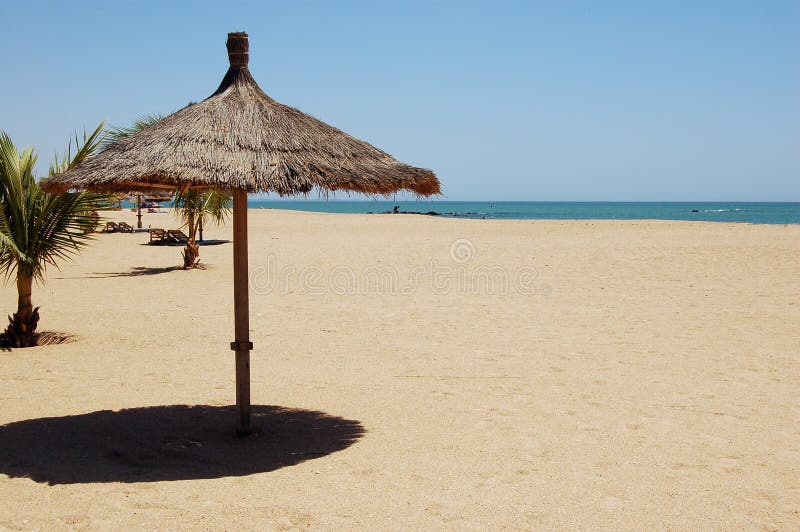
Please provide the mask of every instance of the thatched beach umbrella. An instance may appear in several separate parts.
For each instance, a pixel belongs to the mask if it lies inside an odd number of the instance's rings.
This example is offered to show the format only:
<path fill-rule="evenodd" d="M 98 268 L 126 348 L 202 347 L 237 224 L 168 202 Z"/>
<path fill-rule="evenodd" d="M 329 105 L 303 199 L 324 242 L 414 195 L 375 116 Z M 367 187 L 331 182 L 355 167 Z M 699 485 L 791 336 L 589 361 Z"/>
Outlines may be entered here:
<path fill-rule="evenodd" d="M 233 194 L 235 340 L 230 345 L 236 353 L 236 397 L 239 414 L 238 431 L 246 434 L 250 429 L 249 351 L 253 348 L 249 336 L 247 229 L 247 192 L 275 192 L 281 195 L 305 194 L 315 189 L 323 192 L 341 190 L 384 196 L 403 189 L 424 196 L 439 194 L 440 184 L 432 171 L 403 164 L 384 152 L 298 110 L 275 101 L 262 91 L 248 70 L 249 45 L 247 33 L 229 33 L 227 43 L 230 66 L 218 89 L 210 96 L 110 145 L 100 153 L 72 170 L 43 181 L 42 186 L 48 191 L 61 192 L 71 189 L 130 192 L 163 189 L 215 189 Z"/>
<path fill-rule="evenodd" d="M 171 197 L 170 195 L 149 196 L 145 196 L 140 192 L 136 193 L 130 194 L 123 198 L 127 201 L 130 201 L 134 203 L 137 214 L 137 228 L 142 229 L 142 202 L 148 203 L 168 201 Z"/>

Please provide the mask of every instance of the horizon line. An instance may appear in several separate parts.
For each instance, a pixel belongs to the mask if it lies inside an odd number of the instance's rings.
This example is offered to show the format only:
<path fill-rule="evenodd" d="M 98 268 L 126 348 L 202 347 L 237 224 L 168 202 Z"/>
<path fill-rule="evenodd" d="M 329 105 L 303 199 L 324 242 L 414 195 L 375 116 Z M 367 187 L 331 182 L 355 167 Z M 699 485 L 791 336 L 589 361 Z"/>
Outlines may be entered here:
<path fill-rule="evenodd" d="M 397 203 L 408 202 L 470 203 L 474 202 L 487 203 L 767 203 L 790 204 L 800 204 L 800 200 L 756 200 L 748 199 L 744 200 L 728 199 L 691 199 L 669 200 L 627 200 L 623 199 L 605 200 L 578 200 L 574 199 L 564 200 L 545 200 L 541 199 L 533 200 L 480 199 L 451 199 L 413 198 L 399 199 L 381 198 L 377 199 L 363 198 L 297 198 L 293 197 L 285 198 L 254 198 L 250 195 L 247 200 L 263 201 L 288 202 L 292 201 L 325 203 L 334 202 L 393 202 Z"/>

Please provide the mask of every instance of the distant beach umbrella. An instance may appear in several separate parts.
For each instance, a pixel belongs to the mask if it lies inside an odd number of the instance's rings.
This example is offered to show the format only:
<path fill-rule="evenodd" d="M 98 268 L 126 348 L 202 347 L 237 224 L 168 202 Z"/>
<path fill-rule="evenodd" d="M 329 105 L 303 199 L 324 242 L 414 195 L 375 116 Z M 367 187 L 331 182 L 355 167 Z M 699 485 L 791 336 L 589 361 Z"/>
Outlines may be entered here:
<path fill-rule="evenodd" d="M 141 200 L 147 203 L 159 203 L 171 201 L 173 195 L 167 194 L 162 194 L 158 195 L 143 195 Z"/>
<path fill-rule="evenodd" d="M 273 192 L 283 195 L 306 194 L 314 189 L 324 192 L 341 190 L 376 195 L 388 195 L 399 190 L 407 190 L 421 196 L 439 194 L 441 185 L 432 171 L 404 164 L 377 148 L 298 110 L 275 101 L 262 91 L 248 70 L 249 46 L 247 33 L 228 33 L 227 44 L 230 66 L 218 89 L 207 99 L 183 108 L 148 127 L 116 141 L 97 155 L 65 173 L 43 180 L 45 190 L 57 193 L 72 189 L 118 192 L 200 189 L 216 189 L 233 195 L 235 340 L 230 345 L 236 353 L 236 399 L 239 413 L 238 432 L 250 432 L 250 396 L 249 351 L 253 348 L 249 335 L 247 224 L 247 192 Z"/>

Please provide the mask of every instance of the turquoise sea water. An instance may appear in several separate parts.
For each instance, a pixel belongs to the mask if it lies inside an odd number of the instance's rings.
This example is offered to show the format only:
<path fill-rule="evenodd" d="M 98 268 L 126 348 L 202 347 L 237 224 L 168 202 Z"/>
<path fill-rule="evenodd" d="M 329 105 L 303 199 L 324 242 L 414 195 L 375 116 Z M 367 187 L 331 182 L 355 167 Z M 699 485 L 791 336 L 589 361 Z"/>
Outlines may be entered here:
<path fill-rule="evenodd" d="M 382 201 L 258 200 L 250 199 L 249 208 L 281 209 L 336 213 L 362 213 L 391 211 L 394 205 L 399 205 L 400 211 L 435 212 L 443 216 L 484 219 L 649 219 L 755 223 L 760 224 L 800 224 L 800 203 L 707 202 L 511 202 L 507 201 L 484 202 L 430 201 Z"/>

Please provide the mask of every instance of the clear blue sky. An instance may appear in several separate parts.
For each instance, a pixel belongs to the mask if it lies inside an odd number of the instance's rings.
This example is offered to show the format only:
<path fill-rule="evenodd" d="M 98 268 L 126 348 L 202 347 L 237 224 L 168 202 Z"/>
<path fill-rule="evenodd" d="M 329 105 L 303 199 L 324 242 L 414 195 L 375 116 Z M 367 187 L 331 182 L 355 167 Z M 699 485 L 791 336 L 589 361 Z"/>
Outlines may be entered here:
<path fill-rule="evenodd" d="M 458 1 L 108 2 L 0 2 L 6 52 L 2 58 L 0 125 L 19 146 L 34 146 L 40 151 L 40 170 L 45 171 L 54 152 L 64 150 L 69 134 L 104 120 L 123 126 L 144 113 L 167 113 L 212 94 L 227 69 L 225 38 L 228 31 L 248 31 L 251 45 L 250 71 L 268 94 L 374 144 L 406 162 L 435 169 L 450 200 L 719 200 L 800 201 L 800 1 L 632 1 L 472 2 Z"/>

